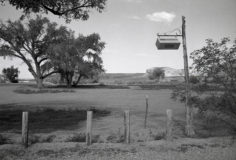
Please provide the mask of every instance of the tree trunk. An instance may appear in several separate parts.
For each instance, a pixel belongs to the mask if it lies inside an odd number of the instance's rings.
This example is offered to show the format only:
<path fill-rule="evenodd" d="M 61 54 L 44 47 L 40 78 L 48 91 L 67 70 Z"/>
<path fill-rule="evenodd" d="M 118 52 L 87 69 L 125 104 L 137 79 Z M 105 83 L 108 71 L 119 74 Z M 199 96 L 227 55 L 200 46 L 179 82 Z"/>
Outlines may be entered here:
<path fill-rule="evenodd" d="M 71 82 L 68 78 L 67 83 L 67 88 L 71 88 Z"/>
<path fill-rule="evenodd" d="M 80 81 L 82 77 L 82 75 L 80 74 L 76 82 L 72 83 L 74 84 L 72 85 L 76 87 Z"/>
<path fill-rule="evenodd" d="M 70 88 L 71 88 L 72 84 L 71 86 L 73 74 L 71 73 L 67 73 L 66 75 L 67 87 Z"/>
<path fill-rule="evenodd" d="M 65 78 L 63 74 L 60 74 L 60 76 L 59 85 L 63 85 L 65 81 L 64 82 Z"/>
<path fill-rule="evenodd" d="M 43 78 L 40 78 L 35 72 L 32 67 L 28 65 L 30 67 L 28 69 L 29 71 L 33 76 L 37 84 L 37 88 L 39 89 L 43 88 Z"/>
<path fill-rule="evenodd" d="M 43 79 L 41 78 L 37 78 L 36 83 L 37 81 L 37 87 L 38 89 L 42 89 L 43 87 Z"/>

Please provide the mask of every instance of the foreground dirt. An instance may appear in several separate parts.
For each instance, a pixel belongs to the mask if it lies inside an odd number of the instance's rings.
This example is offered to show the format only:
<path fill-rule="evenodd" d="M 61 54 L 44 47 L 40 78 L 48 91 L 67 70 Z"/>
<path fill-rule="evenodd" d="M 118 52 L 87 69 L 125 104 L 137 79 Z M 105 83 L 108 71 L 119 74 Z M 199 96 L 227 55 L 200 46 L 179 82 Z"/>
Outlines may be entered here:
<path fill-rule="evenodd" d="M 3 160 L 68 160 L 138 160 L 236 160 L 236 141 L 234 137 L 214 137 L 216 138 L 200 139 L 184 138 L 176 139 L 172 142 L 167 142 L 163 140 L 149 142 L 135 143 L 128 145 L 120 143 L 95 143 L 88 147 L 83 143 L 74 143 L 70 142 L 64 143 L 37 143 L 25 149 L 19 144 L 10 144 L 0 145 L 0 159 Z"/>

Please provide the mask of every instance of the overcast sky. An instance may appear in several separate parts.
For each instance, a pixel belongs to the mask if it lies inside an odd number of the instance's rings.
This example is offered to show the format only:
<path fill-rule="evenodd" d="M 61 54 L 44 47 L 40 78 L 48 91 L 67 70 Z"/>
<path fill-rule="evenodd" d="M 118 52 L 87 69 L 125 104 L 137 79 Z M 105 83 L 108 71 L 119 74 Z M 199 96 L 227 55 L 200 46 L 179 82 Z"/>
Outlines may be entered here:
<path fill-rule="evenodd" d="M 66 24 L 64 20 L 50 14 L 45 16 L 61 25 L 65 25 L 69 28 L 75 31 L 76 35 L 81 34 L 87 35 L 95 32 L 100 34 L 102 40 L 106 42 L 106 47 L 103 52 L 104 67 L 108 73 L 142 73 L 146 71 L 146 69 L 153 67 L 162 67 L 183 68 L 183 60 L 182 45 L 179 50 L 171 51 L 158 51 L 155 45 L 156 39 L 156 34 L 170 31 L 181 26 L 181 17 L 183 14 L 186 18 L 186 30 L 188 54 L 197 49 L 201 48 L 205 43 L 205 39 L 210 38 L 219 41 L 221 38 L 226 36 L 232 39 L 236 39 L 236 0 L 108 0 L 106 8 L 101 14 L 93 10 L 88 21 L 83 21 L 73 20 L 70 24 Z M 32 77 L 28 72 L 27 68 L 20 60 L 14 59 L 12 60 L 0 58 L 0 72 L 5 67 L 9 67 L 13 65 L 20 68 L 20 78 L 28 78 Z M 14 8 L 8 5 L 0 6 L 0 19 L 4 21 L 9 19 L 14 20 L 18 19 L 21 15 L 21 11 L 18 11 Z"/>

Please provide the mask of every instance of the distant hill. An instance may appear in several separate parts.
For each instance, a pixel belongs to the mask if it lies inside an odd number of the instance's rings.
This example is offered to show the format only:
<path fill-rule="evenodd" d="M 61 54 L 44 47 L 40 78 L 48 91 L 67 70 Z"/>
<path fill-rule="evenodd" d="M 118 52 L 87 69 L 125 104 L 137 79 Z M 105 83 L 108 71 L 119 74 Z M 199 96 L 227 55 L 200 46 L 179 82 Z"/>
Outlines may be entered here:
<path fill-rule="evenodd" d="M 150 80 L 148 77 L 147 73 L 102 73 L 99 78 L 99 83 L 108 84 L 112 84 L 110 85 L 117 84 L 126 84 L 130 85 L 137 84 L 155 84 L 158 82 L 155 80 Z M 168 67 L 154 67 L 149 70 L 156 68 L 160 68 L 164 70 L 165 72 L 165 78 L 160 81 L 164 82 L 183 82 L 184 80 L 184 76 L 183 78 L 184 73 L 182 69 L 176 69 Z M 48 82 L 56 84 L 58 84 L 59 80 L 59 75 L 57 74 L 53 75 L 52 75 L 44 80 L 44 82 Z M 92 83 L 92 80 L 86 80 L 82 79 L 81 82 L 81 84 L 88 83 Z M 30 80 L 26 79 L 28 80 L 20 80 L 20 82 L 33 81 L 35 80 Z"/>
<path fill-rule="evenodd" d="M 149 79 L 147 73 L 103 73 L 100 78 L 99 82 L 101 82 L 107 84 L 131 84 L 152 83 L 156 81 L 154 81 Z M 149 69 L 149 70 L 153 70 L 155 68 L 160 68 L 164 70 L 165 72 L 165 78 L 161 81 L 166 82 L 170 82 L 174 81 L 183 82 L 184 80 L 184 70 L 182 69 L 176 69 L 168 67 L 154 67 Z"/>
<path fill-rule="evenodd" d="M 182 69 L 176 69 L 168 67 L 154 67 L 147 70 L 152 70 L 156 68 L 163 69 L 165 72 L 165 77 L 179 77 L 180 75 L 180 77 L 184 76 L 184 70 Z"/>
<path fill-rule="evenodd" d="M 120 79 L 131 78 L 141 78 L 146 76 L 145 73 L 103 73 L 102 76 L 104 78 L 112 78 L 119 79 L 122 78 Z"/>
<path fill-rule="evenodd" d="M 104 73 L 100 76 L 100 80 L 99 81 L 104 83 L 107 84 L 122 84 L 126 83 L 124 84 L 135 82 L 143 82 L 148 80 L 148 78 L 145 73 Z"/>

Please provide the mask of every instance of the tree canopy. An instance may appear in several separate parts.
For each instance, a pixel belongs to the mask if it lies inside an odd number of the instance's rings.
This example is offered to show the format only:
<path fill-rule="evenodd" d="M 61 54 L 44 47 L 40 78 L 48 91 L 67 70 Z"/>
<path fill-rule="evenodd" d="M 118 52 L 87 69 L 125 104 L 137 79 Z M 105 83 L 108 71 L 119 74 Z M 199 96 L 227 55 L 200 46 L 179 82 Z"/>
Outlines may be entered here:
<path fill-rule="evenodd" d="M 106 0 L 0 0 L 0 2 L 4 3 L 4 2 L 8 1 L 11 5 L 16 7 L 16 9 L 23 9 L 24 13 L 29 14 L 27 13 L 35 12 L 33 13 L 43 12 L 47 13 L 49 12 L 55 15 L 57 15 L 64 18 L 68 21 L 72 20 L 73 19 L 78 19 L 87 20 L 89 17 L 89 13 L 91 9 L 94 9 L 101 13 L 103 9 L 104 9 L 106 4 Z"/>
<path fill-rule="evenodd" d="M 236 111 L 236 57 L 236 40 L 232 41 L 228 38 L 224 38 L 219 42 L 214 41 L 211 39 L 206 39 L 206 45 L 190 54 L 190 58 L 194 61 L 192 66 L 194 71 L 199 74 L 200 82 L 195 84 L 191 84 L 191 89 L 195 93 L 190 97 L 189 104 L 199 109 L 200 112 L 205 113 L 209 111 L 223 114 L 230 115 L 230 117 L 235 119 Z M 186 99 L 184 90 L 177 89 L 172 93 L 173 98 L 178 98 L 182 101 Z"/>
<path fill-rule="evenodd" d="M 156 67 L 152 69 L 149 69 L 146 71 L 148 75 L 148 78 L 152 80 L 155 80 L 160 81 L 161 78 L 162 80 L 165 76 L 165 72 L 162 68 Z"/>
<path fill-rule="evenodd" d="M 236 39 L 232 44 L 229 38 L 223 38 L 220 42 L 216 42 L 211 39 L 207 39 L 206 42 L 207 45 L 198 50 L 195 51 L 191 53 L 190 57 L 192 58 L 193 62 L 193 69 L 204 77 L 209 79 L 216 84 L 220 86 L 225 88 L 228 91 L 232 91 L 236 89 L 235 87 L 236 79 Z"/>
<path fill-rule="evenodd" d="M 72 78 L 74 77 L 75 79 L 73 84 L 76 85 L 82 77 L 88 78 L 94 76 L 95 74 L 103 71 L 102 60 L 100 56 L 102 51 L 105 47 L 105 43 L 100 38 L 99 34 L 94 33 L 87 36 L 80 35 L 76 39 L 72 36 L 62 43 L 52 47 L 51 58 L 52 63 L 56 70 L 58 70 L 62 77 L 66 79 L 67 85 L 69 88 L 72 83 Z"/>
<path fill-rule="evenodd" d="M 69 87 L 72 83 L 72 79 L 75 74 L 77 75 L 77 79 L 74 84 L 76 85 L 79 81 L 81 77 L 91 77 L 103 71 L 101 53 L 105 46 L 105 44 L 100 38 L 99 34 L 94 33 L 87 36 L 79 35 L 77 39 L 74 36 L 74 32 L 63 26 L 59 26 L 55 23 L 50 22 L 48 19 L 37 15 L 35 19 L 29 19 L 25 22 L 18 20 L 14 22 L 9 20 L 6 24 L 0 22 L 0 56 L 7 56 L 19 58 L 27 65 L 29 70 L 35 79 L 38 85 L 38 89 L 42 87 L 42 83 L 45 78 L 55 73 L 60 73 L 67 81 Z"/>
<path fill-rule="evenodd" d="M 49 50 L 50 46 L 61 43 L 66 39 L 70 33 L 64 26 L 59 26 L 55 23 L 51 23 L 48 19 L 37 15 L 35 19 L 29 19 L 25 22 L 18 20 L 13 22 L 9 20 L 6 24 L 0 22 L 0 56 L 8 56 L 15 57 L 20 59 L 27 65 L 29 70 L 37 82 L 39 88 L 41 88 L 43 79 L 57 71 L 53 70 L 50 61 L 49 56 Z"/>

